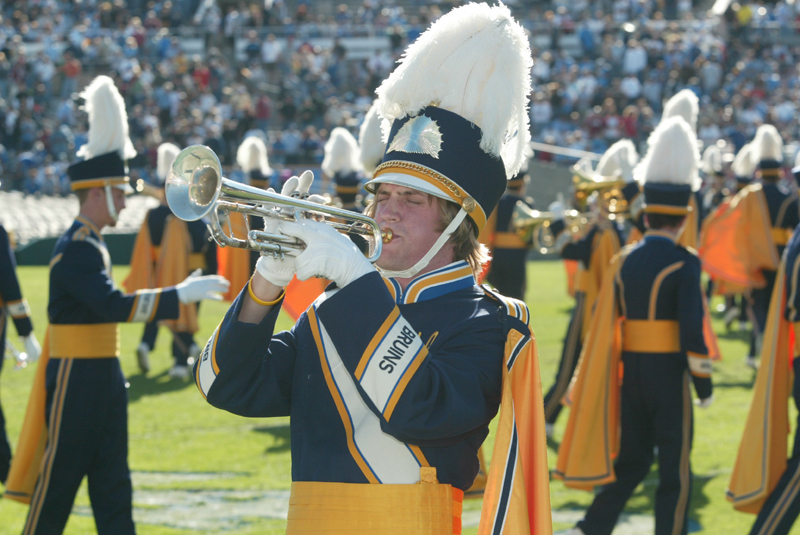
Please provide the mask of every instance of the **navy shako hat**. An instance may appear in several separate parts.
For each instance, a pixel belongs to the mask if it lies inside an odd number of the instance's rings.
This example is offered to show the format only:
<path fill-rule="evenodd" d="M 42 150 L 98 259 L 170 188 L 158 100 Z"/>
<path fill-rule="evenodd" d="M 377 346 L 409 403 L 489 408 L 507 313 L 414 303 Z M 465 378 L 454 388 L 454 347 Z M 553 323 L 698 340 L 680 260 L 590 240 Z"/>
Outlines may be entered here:
<path fill-rule="evenodd" d="M 641 188 L 638 182 L 633 181 L 626 184 L 621 190 L 623 195 L 629 206 L 630 206 L 633 202 L 641 193 Z"/>
<path fill-rule="evenodd" d="M 377 111 L 382 119 L 383 138 L 388 142 L 382 159 L 366 189 L 373 194 L 382 182 L 416 189 L 454 203 L 461 208 L 451 224 L 467 218 L 472 221 L 475 234 L 479 233 L 505 190 L 508 179 L 516 176 L 530 155 L 530 138 L 528 96 L 531 90 L 530 72 L 532 61 L 528 36 L 505 5 L 490 6 L 482 3 L 469 3 L 452 10 L 440 18 L 408 47 L 398 66 L 377 90 Z"/>
<path fill-rule="evenodd" d="M 356 172 L 352 172 L 348 173 L 336 173 L 333 178 L 334 188 L 339 199 L 345 204 L 354 202 L 361 189 L 361 175 Z"/>
<path fill-rule="evenodd" d="M 69 166 L 67 171 L 71 182 L 71 189 L 74 191 L 96 187 L 102 187 L 106 185 L 115 186 L 126 186 L 129 182 L 127 163 L 121 159 L 118 151 L 113 151 L 73 163 Z"/>
<path fill-rule="evenodd" d="M 700 157 L 697 148 L 697 138 L 690 126 L 681 116 L 674 116 L 661 121 L 648 140 L 648 152 L 634 171 L 634 175 L 642 187 L 644 197 L 643 212 L 648 213 L 681 216 L 685 215 L 691 211 L 690 200 L 693 191 L 698 190 L 701 182 L 698 173 Z"/>
<path fill-rule="evenodd" d="M 455 113 L 433 106 L 428 106 L 418 115 L 394 121 L 382 162 L 376 169 L 366 189 L 373 194 L 378 183 L 389 183 L 410 187 L 453 202 L 463 209 L 476 225 L 476 234 L 480 231 L 506 189 L 506 171 L 502 159 L 486 153 L 480 147 L 482 132 L 478 126 Z"/>

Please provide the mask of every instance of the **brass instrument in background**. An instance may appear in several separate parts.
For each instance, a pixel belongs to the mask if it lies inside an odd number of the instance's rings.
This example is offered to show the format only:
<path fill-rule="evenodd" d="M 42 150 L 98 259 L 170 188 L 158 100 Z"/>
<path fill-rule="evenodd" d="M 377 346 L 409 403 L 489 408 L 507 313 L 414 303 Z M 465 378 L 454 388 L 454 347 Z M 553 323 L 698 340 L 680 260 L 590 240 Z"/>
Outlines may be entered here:
<path fill-rule="evenodd" d="M 510 225 L 514 232 L 526 243 L 533 242 L 534 248 L 543 254 L 555 252 L 556 236 L 552 233 L 551 224 L 556 218 L 554 212 L 543 212 L 529 208 L 523 201 L 517 201 L 513 211 Z M 580 213 L 576 210 L 565 210 L 563 217 L 566 227 L 564 232 L 569 232 L 571 236 L 577 236 L 583 233 L 589 222 L 589 215 Z"/>
<path fill-rule="evenodd" d="M 219 159 L 211 149 L 202 145 L 193 145 L 182 150 L 175 159 L 166 180 L 165 189 L 167 204 L 177 217 L 186 221 L 194 221 L 208 215 L 211 221 L 208 226 L 214 240 L 222 247 L 228 246 L 271 253 L 279 257 L 298 255 L 305 247 L 301 240 L 283 235 L 249 229 L 244 239 L 225 234 L 220 223 L 218 211 L 235 212 L 266 218 L 276 218 L 287 221 L 296 221 L 306 218 L 320 220 L 342 233 L 359 235 L 369 238 L 370 248 L 368 260 L 375 263 L 382 251 L 382 244 L 391 241 L 391 230 L 382 232 L 377 223 L 367 216 L 338 208 L 319 204 L 306 200 L 307 195 L 296 192 L 289 197 L 233 181 L 223 177 Z"/>
<path fill-rule="evenodd" d="M 625 185 L 625 180 L 620 176 L 603 176 L 592 172 L 576 164 L 573 168 L 573 191 L 574 205 L 582 212 L 588 211 L 589 198 L 596 192 L 598 196 L 598 201 L 610 214 L 609 219 L 617 219 L 623 217 L 629 210 L 627 201 L 622 193 L 622 189 Z"/>
<path fill-rule="evenodd" d="M 133 187 L 134 191 L 137 193 L 145 195 L 152 197 L 156 199 L 162 204 L 165 200 L 165 194 L 163 189 L 157 187 L 152 185 L 141 178 L 137 179 Z"/>

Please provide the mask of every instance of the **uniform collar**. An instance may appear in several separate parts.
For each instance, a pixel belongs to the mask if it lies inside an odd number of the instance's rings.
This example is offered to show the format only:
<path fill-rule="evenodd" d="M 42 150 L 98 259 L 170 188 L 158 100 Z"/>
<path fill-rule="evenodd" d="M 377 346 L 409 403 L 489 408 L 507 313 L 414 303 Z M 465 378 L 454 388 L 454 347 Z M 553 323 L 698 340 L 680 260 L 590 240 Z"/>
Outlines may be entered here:
<path fill-rule="evenodd" d="M 475 286 L 476 282 L 471 268 L 467 262 L 462 260 L 450 264 L 444 267 L 414 278 L 407 286 L 404 293 L 399 283 L 394 278 L 385 278 L 384 281 L 397 304 L 409 304 L 433 299 L 455 291 Z"/>
<path fill-rule="evenodd" d="M 95 236 L 99 241 L 104 242 L 104 240 L 99 230 L 96 225 L 84 217 L 80 215 L 76 217 L 76 221 L 82 225 L 89 228 L 95 235 Z"/>
<path fill-rule="evenodd" d="M 663 231 L 657 230 L 647 230 L 644 235 L 644 239 L 651 238 L 659 238 L 668 240 L 673 243 L 677 242 L 676 241 L 676 237 L 669 233 Z"/>

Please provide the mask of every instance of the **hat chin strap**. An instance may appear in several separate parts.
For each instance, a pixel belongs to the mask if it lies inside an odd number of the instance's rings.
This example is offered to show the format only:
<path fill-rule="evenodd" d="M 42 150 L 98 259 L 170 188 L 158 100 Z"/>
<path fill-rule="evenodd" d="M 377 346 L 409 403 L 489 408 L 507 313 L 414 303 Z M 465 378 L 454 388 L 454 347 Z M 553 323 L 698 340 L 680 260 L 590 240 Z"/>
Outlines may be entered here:
<path fill-rule="evenodd" d="M 109 215 L 115 223 L 118 221 L 119 215 L 115 207 L 114 200 L 111 191 L 111 186 L 107 184 L 104 187 L 106 199 L 107 206 Z"/>
<path fill-rule="evenodd" d="M 409 278 L 413 277 L 423 270 L 449 239 L 463 221 L 467 214 L 462 208 L 457 214 L 449 225 L 445 229 L 437 240 L 424 256 L 415 264 L 406 270 L 398 271 L 385 270 L 378 268 L 382 276 L 389 278 Z"/>

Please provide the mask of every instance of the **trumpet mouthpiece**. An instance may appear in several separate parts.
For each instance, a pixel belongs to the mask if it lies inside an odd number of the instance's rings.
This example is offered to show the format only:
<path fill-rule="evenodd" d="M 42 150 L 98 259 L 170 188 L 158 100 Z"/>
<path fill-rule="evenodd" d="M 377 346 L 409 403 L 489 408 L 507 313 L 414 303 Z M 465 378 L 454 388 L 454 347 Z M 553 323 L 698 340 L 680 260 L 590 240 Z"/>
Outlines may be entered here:
<path fill-rule="evenodd" d="M 385 244 L 391 242 L 393 237 L 393 231 L 389 228 L 386 229 L 381 231 L 381 235 L 383 243 Z"/>

